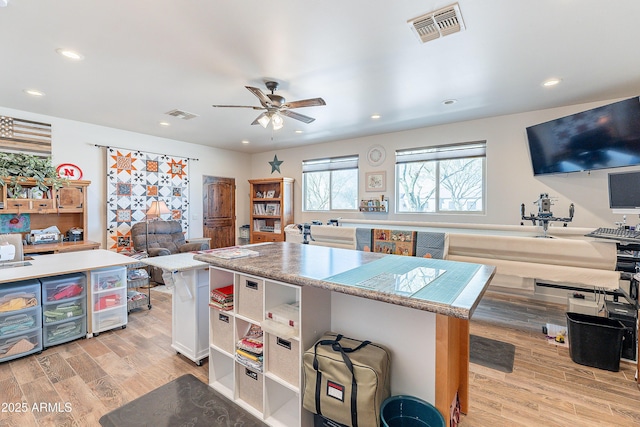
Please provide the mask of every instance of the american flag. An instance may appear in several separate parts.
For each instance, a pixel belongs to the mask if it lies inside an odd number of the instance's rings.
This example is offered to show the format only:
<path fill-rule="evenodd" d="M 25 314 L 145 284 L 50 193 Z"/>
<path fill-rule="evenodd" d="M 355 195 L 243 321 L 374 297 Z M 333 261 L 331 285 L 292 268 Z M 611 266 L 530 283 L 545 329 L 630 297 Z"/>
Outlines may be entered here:
<path fill-rule="evenodd" d="M 6 116 L 0 116 L 0 151 L 9 152 L 28 152 L 32 154 L 47 156 L 51 156 L 51 125 L 49 124 L 19 119 Z"/>

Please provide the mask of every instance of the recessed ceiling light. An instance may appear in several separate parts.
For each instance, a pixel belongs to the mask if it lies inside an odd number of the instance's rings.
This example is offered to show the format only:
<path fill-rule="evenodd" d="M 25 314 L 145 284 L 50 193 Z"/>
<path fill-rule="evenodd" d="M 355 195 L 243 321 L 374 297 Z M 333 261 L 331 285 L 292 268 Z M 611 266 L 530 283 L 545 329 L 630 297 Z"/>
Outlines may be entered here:
<path fill-rule="evenodd" d="M 79 61 L 84 59 L 84 56 L 79 53 L 72 50 L 60 48 L 56 50 L 57 53 L 67 58 L 72 60 Z"/>
<path fill-rule="evenodd" d="M 45 96 L 45 93 L 41 91 L 34 89 L 24 89 L 24 92 L 29 95 L 37 97 L 40 97 Z"/>
<path fill-rule="evenodd" d="M 247 140 L 242 140 L 242 142 L 241 140 L 242 144 L 248 144 L 251 142 Z"/>
<path fill-rule="evenodd" d="M 373 114 L 372 116 L 371 114 L 371 119 L 372 119 L 376 120 L 381 118 L 381 115 L 377 114 Z"/>
<path fill-rule="evenodd" d="M 170 123 L 166 122 L 162 121 L 164 122 L 159 122 L 160 125 L 163 126 L 167 127 L 170 126 Z"/>
<path fill-rule="evenodd" d="M 301 134 L 304 132 L 301 130 L 295 130 L 295 133 L 297 134 Z"/>
<path fill-rule="evenodd" d="M 561 81 L 561 79 L 557 78 L 552 78 L 547 80 L 546 79 L 543 83 L 542 82 L 543 86 L 548 87 L 554 86 L 560 83 Z"/>
<path fill-rule="evenodd" d="M 452 105 L 458 102 L 457 101 L 456 99 L 447 99 L 442 102 L 443 105 Z"/>

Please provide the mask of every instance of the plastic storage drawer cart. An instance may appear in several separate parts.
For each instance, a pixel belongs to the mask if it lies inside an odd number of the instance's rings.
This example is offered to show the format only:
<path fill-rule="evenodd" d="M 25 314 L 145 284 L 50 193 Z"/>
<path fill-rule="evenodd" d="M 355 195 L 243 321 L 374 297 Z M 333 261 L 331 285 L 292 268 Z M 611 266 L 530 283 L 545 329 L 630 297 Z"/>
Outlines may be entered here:
<path fill-rule="evenodd" d="M 42 337 L 41 290 L 40 282 L 36 280 L 24 281 L 0 285 L 0 362 L 6 361 L 42 351 L 43 347 Z"/>
<path fill-rule="evenodd" d="M 96 334 L 100 332 L 120 327 L 125 329 L 127 321 L 127 273 L 125 267 L 112 268 L 92 271 L 91 276 L 92 329 L 91 333 Z"/>
<path fill-rule="evenodd" d="M 82 338 L 86 335 L 87 314 L 86 309 L 86 276 L 80 273 L 41 278 L 42 287 L 43 309 L 43 330 L 44 348 Z"/>

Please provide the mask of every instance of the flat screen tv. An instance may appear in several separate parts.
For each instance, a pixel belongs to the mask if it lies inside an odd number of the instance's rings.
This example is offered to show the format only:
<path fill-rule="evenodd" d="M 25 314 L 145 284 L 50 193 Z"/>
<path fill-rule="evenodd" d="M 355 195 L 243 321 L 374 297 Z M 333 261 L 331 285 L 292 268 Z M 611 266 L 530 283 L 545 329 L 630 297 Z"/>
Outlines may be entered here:
<path fill-rule="evenodd" d="M 555 174 L 628 166 L 640 164 L 640 97 L 628 99 L 526 128 L 534 175 Z"/>
<path fill-rule="evenodd" d="M 629 210 L 640 211 L 640 172 L 634 171 L 632 172 L 609 173 L 608 178 L 609 204 L 611 209 L 615 210 Z"/>

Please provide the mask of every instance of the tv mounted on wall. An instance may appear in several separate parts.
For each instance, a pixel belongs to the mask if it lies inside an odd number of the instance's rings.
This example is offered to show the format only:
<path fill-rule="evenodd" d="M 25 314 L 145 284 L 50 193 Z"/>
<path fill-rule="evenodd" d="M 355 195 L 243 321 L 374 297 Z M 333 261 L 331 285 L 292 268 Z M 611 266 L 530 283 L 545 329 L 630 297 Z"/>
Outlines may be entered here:
<path fill-rule="evenodd" d="M 640 164 L 640 97 L 634 97 L 629 99 L 553 120 L 526 128 L 534 175 L 554 174 L 575 172 L 636 165 Z"/>

